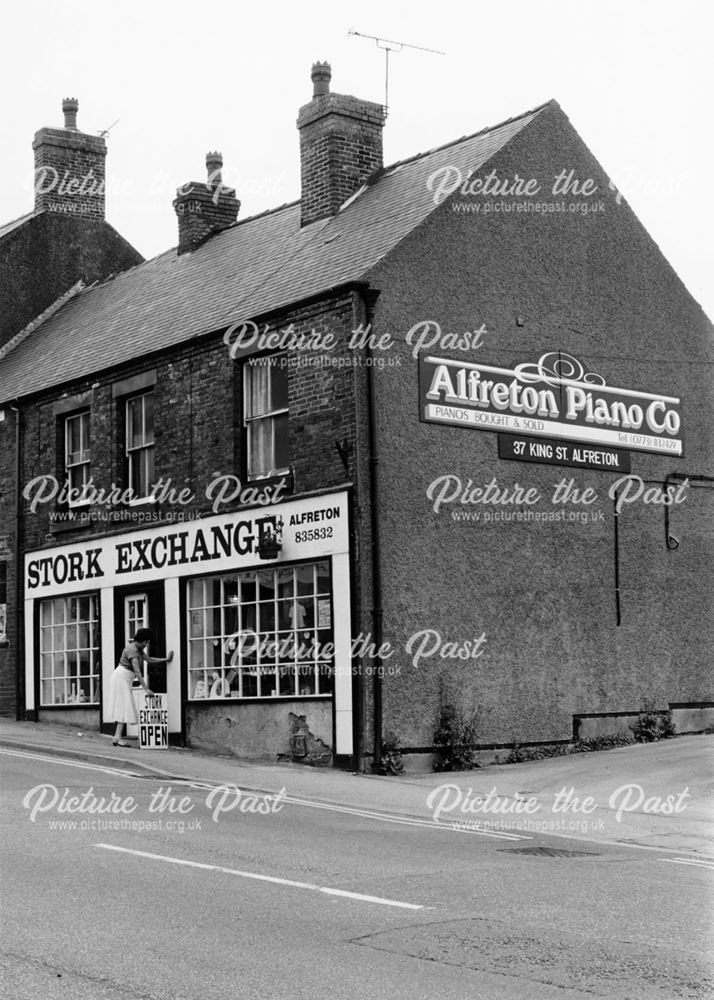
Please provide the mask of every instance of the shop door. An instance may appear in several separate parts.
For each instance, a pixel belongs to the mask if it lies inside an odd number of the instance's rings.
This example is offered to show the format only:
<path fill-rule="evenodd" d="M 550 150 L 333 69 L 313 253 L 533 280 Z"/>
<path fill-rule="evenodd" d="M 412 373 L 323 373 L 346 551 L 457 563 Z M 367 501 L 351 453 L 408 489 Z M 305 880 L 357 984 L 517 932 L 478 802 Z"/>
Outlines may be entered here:
<path fill-rule="evenodd" d="M 149 628 L 152 633 L 152 640 L 146 651 L 149 656 L 165 656 L 165 629 L 164 586 L 162 581 L 133 587 L 117 588 L 114 593 L 115 637 L 115 659 L 117 663 L 122 651 L 140 628 Z M 142 668 L 145 682 L 154 693 L 167 693 L 167 664 L 144 664 Z M 137 736 L 137 726 L 128 725 L 126 735 Z M 133 688 L 140 691 L 140 684 L 135 679 Z"/>

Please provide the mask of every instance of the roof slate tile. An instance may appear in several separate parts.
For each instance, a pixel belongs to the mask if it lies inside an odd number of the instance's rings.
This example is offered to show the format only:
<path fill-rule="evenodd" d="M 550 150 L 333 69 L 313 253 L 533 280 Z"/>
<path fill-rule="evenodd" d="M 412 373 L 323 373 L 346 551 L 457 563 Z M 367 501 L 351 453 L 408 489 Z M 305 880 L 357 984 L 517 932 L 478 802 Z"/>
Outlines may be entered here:
<path fill-rule="evenodd" d="M 361 278 L 436 208 L 427 180 L 435 170 L 452 164 L 465 173 L 478 170 L 541 112 L 542 107 L 493 128 L 385 168 L 333 217 L 300 229 L 300 203 L 296 202 L 238 222 L 216 235 L 194 251 L 178 256 L 174 248 L 77 295 L 15 348 L 0 364 L 0 401 L 19 397 L 80 378 L 245 320 L 252 319 Z"/>

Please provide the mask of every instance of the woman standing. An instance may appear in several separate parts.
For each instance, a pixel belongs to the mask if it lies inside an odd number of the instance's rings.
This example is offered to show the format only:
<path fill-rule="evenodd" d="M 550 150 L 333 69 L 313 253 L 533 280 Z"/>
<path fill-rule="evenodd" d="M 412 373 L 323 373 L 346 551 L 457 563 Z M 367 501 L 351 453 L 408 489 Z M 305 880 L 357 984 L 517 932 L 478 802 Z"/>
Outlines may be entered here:
<path fill-rule="evenodd" d="M 128 723 L 138 724 L 138 718 L 132 694 L 132 683 L 135 677 L 148 695 L 153 694 L 144 680 L 141 668 L 142 662 L 151 664 L 170 663 L 173 658 L 173 650 L 164 658 L 152 657 L 147 654 L 146 649 L 152 637 L 150 630 L 145 627 L 137 631 L 135 636 L 122 651 L 118 665 L 110 678 L 108 693 L 110 717 L 116 722 L 115 734 L 112 741 L 114 746 L 128 747 L 132 745 L 121 739 L 123 728 Z"/>

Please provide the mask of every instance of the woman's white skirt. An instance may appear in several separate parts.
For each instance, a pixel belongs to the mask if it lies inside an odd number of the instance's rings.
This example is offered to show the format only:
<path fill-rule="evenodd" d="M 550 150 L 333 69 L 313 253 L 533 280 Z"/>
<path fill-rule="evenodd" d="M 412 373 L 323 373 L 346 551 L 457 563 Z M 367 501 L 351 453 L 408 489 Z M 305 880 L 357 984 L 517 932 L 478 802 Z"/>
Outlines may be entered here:
<path fill-rule="evenodd" d="M 132 694 L 132 684 L 135 674 L 121 666 L 117 666 L 110 678 L 108 689 L 109 707 L 109 718 L 116 723 L 127 723 L 138 724 L 136 708 Z"/>

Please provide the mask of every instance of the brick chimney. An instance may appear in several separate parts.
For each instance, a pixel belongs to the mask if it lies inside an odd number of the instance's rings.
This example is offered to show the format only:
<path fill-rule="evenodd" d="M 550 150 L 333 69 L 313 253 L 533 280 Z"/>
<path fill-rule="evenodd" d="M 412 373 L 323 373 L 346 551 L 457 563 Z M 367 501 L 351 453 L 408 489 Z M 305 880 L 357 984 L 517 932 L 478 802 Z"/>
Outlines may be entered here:
<path fill-rule="evenodd" d="M 236 197 L 235 190 L 224 185 L 222 179 L 223 158 L 219 152 L 209 152 L 206 156 L 207 180 L 203 182 L 189 182 L 177 190 L 177 196 L 172 205 L 178 217 L 179 231 L 178 255 L 192 251 L 212 235 L 229 227 L 236 221 L 240 207 L 240 202 Z"/>
<path fill-rule="evenodd" d="M 42 128 L 35 135 L 33 146 L 35 157 L 35 210 L 100 220 L 105 218 L 105 161 L 107 150 L 104 138 L 84 133 L 77 129 L 78 102 L 76 98 L 65 98 L 62 103 L 64 118 L 64 128 Z"/>
<path fill-rule="evenodd" d="M 305 226 L 320 219 L 334 216 L 345 201 L 354 194 L 372 173 L 383 166 L 382 131 L 386 118 L 386 111 L 380 104 L 330 92 L 331 68 L 329 64 L 317 62 L 312 66 L 313 100 L 300 108 L 297 124 L 300 136 L 301 176 L 301 225 Z"/>

